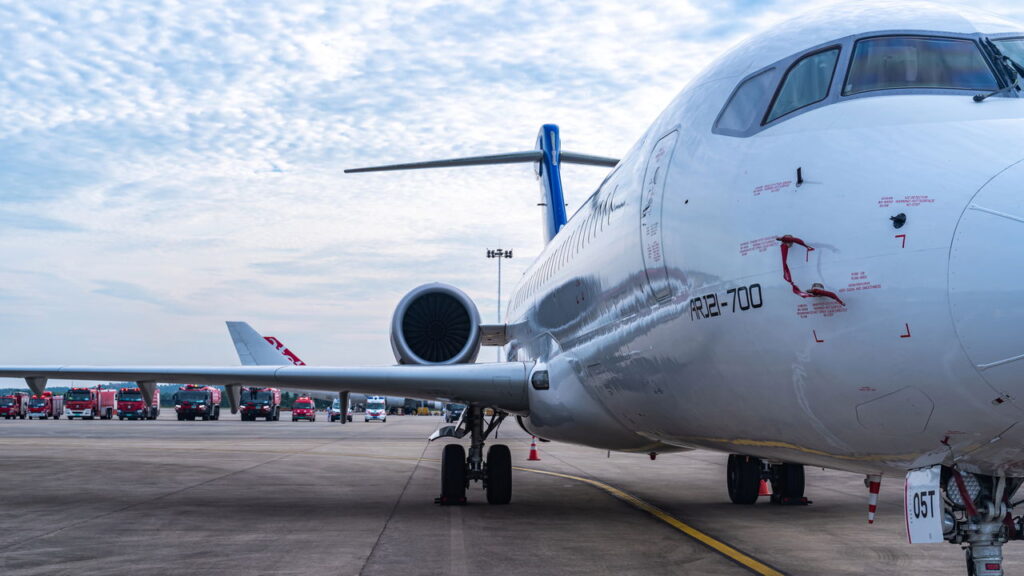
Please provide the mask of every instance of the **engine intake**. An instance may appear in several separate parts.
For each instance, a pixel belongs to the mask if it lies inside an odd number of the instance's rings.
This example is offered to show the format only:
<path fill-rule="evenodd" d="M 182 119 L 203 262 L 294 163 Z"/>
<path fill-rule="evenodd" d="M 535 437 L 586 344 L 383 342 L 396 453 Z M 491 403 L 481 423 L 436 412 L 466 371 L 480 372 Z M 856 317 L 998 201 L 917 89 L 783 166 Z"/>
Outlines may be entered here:
<path fill-rule="evenodd" d="M 480 347 L 480 320 L 478 310 L 472 300 L 463 292 L 452 286 L 439 283 L 432 283 L 415 288 L 401 300 L 393 315 L 391 331 L 391 343 L 397 362 L 404 364 L 450 364 L 471 363 L 475 361 Z"/>

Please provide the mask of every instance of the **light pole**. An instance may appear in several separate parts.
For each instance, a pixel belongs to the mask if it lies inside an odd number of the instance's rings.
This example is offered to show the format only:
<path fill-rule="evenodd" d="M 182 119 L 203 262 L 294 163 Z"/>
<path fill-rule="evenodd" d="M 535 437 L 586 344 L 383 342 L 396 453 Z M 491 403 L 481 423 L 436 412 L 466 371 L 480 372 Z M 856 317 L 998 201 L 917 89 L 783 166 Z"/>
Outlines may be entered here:
<path fill-rule="evenodd" d="M 503 259 L 510 259 L 514 256 L 512 250 L 506 250 L 500 248 L 496 249 L 488 249 L 486 252 L 487 258 L 496 258 L 498 262 L 498 275 L 497 298 L 497 323 L 501 324 L 502 320 L 501 315 L 501 263 Z M 497 360 L 501 362 L 501 349 L 497 348 Z"/>

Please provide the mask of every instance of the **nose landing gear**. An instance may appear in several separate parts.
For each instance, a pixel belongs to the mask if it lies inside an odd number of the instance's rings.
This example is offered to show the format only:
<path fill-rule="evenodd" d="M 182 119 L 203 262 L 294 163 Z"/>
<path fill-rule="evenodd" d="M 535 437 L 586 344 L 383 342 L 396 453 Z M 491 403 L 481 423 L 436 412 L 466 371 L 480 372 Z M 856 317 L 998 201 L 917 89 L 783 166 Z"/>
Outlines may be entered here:
<path fill-rule="evenodd" d="M 498 427 L 508 414 L 496 411 L 486 422 L 482 407 L 478 405 L 470 405 L 463 412 L 462 419 L 454 426 L 444 426 L 431 436 L 431 440 L 443 437 L 461 438 L 467 434 L 471 437 L 468 455 L 461 444 L 449 444 L 444 447 L 441 466 L 442 484 L 441 496 L 435 501 L 442 505 L 464 504 L 466 500 L 466 490 L 472 481 L 482 482 L 488 503 L 495 505 L 508 504 L 511 499 L 511 475 L 512 469 L 510 449 L 504 445 L 493 445 L 488 449 L 486 461 L 483 456 L 485 439 Z"/>
<path fill-rule="evenodd" d="M 964 550 L 968 576 L 1003 576 L 1002 546 L 1009 540 L 1024 539 L 1024 522 L 1021 517 L 1013 518 L 1011 512 L 1015 504 L 1009 502 L 1011 496 L 1020 486 L 1024 479 L 1000 477 L 965 473 L 945 467 L 942 475 L 944 488 L 943 536 L 948 542 L 961 545 Z"/>

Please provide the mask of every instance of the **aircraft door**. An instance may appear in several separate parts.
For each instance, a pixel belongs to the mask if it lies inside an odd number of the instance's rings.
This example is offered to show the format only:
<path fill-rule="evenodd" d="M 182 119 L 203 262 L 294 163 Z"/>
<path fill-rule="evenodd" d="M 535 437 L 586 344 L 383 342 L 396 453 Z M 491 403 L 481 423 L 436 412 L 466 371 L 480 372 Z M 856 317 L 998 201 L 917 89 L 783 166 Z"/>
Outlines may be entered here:
<path fill-rule="evenodd" d="M 663 199 L 668 170 L 678 135 L 678 131 L 673 131 L 660 139 L 652 151 L 646 167 L 642 191 L 640 218 L 641 242 L 642 253 L 647 281 L 650 289 L 657 301 L 665 301 L 672 297 L 672 291 L 668 279 L 662 236 L 662 213 Z"/>

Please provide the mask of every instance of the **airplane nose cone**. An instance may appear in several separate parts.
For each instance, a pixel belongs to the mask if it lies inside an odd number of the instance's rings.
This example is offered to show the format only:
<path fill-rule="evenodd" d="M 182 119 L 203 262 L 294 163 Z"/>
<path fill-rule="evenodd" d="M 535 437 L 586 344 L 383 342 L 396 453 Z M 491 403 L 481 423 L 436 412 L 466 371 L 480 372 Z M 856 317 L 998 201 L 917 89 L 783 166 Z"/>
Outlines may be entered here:
<path fill-rule="evenodd" d="M 949 289 L 952 318 L 965 352 L 987 382 L 996 389 L 1024 402 L 1024 277 L 1024 160 L 1001 172 L 981 188 L 968 205 L 957 226 L 951 248 L 949 266 Z"/>

